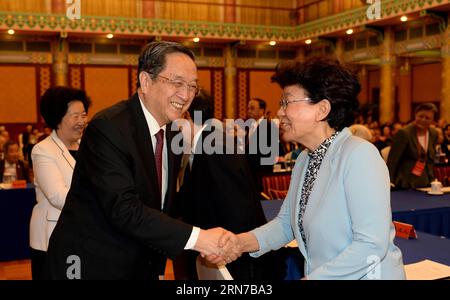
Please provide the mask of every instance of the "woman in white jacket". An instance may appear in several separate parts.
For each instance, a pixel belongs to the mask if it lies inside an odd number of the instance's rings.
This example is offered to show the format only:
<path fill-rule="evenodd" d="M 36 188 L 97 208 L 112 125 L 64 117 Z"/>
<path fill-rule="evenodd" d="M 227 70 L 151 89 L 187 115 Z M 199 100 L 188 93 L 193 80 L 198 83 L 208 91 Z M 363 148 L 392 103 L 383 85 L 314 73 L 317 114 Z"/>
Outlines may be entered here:
<path fill-rule="evenodd" d="M 30 223 L 30 239 L 32 274 L 33 279 L 40 279 L 50 236 L 55 226 L 65 202 L 66 196 L 69 190 L 75 164 L 76 154 L 83 131 L 86 125 L 88 108 L 91 102 L 84 91 L 66 87 L 55 87 L 47 90 L 41 98 L 40 107 L 40 112 L 47 125 L 53 129 L 52 134 L 32 148 L 33 168 L 37 202 L 33 210 Z"/>

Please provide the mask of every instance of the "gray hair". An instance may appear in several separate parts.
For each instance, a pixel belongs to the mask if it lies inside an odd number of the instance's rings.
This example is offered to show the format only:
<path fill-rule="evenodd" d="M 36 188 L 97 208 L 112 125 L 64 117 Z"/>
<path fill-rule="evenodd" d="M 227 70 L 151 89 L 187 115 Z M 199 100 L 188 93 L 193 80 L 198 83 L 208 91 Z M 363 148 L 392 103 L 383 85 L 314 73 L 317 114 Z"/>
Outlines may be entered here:
<path fill-rule="evenodd" d="M 155 79 L 159 74 L 166 66 L 166 55 L 173 53 L 181 53 L 185 54 L 189 57 L 194 61 L 195 59 L 193 52 L 186 47 L 178 43 L 165 41 L 160 41 L 147 44 L 143 50 L 139 58 L 138 66 L 138 70 L 137 87 L 140 87 L 139 75 L 142 71 L 146 71 L 150 74 L 152 79 Z"/>

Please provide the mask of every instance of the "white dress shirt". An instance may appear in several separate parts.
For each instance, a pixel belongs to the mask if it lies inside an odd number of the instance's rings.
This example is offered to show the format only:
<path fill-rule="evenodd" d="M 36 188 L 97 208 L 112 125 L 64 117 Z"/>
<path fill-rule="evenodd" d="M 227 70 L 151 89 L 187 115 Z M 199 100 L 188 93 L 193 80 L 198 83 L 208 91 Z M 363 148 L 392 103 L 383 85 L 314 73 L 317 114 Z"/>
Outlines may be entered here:
<path fill-rule="evenodd" d="M 4 172 L 3 177 L 4 175 L 4 180 L 7 179 L 11 182 L 17 179 L 17 174 L 16 163 L 10 164 L 6 159 L 5 161 L 5 165 Z"/>
<path fill-rule="evenodd" d="M 164 206 L 165 197 L 167 190 L 168 163 L 166 135 L 166 124 L 160 127 L 157 121 L 152 115 L 146 108 L 141 100 L 140 102 L 142 107 L 147 124 L 148 125 L 152 142 L 153 153 L 155 153 L 156 145 L 156 135 L 162 128 L 164 131 L 164 141 L 162 153 L 162 169 L 161 190 L 161 211 Z"/>
<path fill-rule="evenodd" d="M 162 164 L 161 201 L 161 210 L 163 209 L 164 205 L 165 196 L 167 191 L 168 171 L 168 158 L 167 151 L 166 128 L 166 124 L 160 127 L 157 121 L 147 109 L 144 105 L 142 100 L 139 96 L 141 106 L 149 129 L 152 141 L 152 145 L 154 153 L 156 148 L 156 139 L 155 134 L 159 132 L 160 128 L 164 130 L 164 140 L 162 160 Z M 200 228 L 194 226 L 189 239 L 184 249 L 192 249 L 195 245 L 197 241 L 200 232 Z"/>

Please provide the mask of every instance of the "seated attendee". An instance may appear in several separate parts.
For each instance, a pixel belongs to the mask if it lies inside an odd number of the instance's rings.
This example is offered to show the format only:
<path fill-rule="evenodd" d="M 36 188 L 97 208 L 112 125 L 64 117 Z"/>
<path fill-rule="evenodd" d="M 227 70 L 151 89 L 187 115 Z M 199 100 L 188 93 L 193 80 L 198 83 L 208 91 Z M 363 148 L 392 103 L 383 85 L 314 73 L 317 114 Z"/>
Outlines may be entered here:
<path fill-rule="evenodd" d="M 6 139 L 4 137 L 0 136 L 0 160 L 3 160 L 4 158 L 4 144 L 6 143 Z"/>
<path fill-rule="evenodd" d="M 0 161 L 0 182 L 11 182 L 17 180 L 25 180 L 30 183 L 30 171 L 27 163 L 19 159 L 20 155 L 19 146 L 18 142 L 10 140 L 4 144 L 3 149 L 4 155 L 4 159 Z"/>
<path fill-rule="evenodd" d="M 446 124 L 443 131 L 444 135 L 444 139 L 441 145 L 441 148 L 442 150 L 445 154 L 447 159 L 450 159 L 450 124 Z"/>

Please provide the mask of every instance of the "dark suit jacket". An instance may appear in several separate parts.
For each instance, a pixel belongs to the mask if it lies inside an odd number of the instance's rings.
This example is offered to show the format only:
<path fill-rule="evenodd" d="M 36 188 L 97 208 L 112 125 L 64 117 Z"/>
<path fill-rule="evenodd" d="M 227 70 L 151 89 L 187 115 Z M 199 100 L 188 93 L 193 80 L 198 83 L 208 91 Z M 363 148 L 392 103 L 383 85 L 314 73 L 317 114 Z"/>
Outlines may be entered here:
<path fill-rule="evenodd" d="M 192 231 L 192 226 L 171 218 L 160 212 L 160 195 L 150 134 L 137 94 L 128 100 L 120 102 L 96 115 L 88 126 L 80 144 L 71 187 L 67 197 L 65 205 L 49 243 L 46 271 L 43 277 L 55 279 L 66 279 L 66 270 L 70 265 L 66 260 L 71 255 L 77 255 L 81 262 L 81 279 L 156 279 L 165 256 L 174 257 L 182 251 Z M 168 190 L 166 195 L 164 212 L 170 213 L 176 186 L 175 178 L 181 157 L 173 155 L 168 146 Z M 169 146 L 174 135 L 168 123 L 165 143 Z"/>
<path fill-rule="evenodd" d="M 276 157 L 279 156 L 280 147 L 279 146 L 279 137 L 275 134 L 279 132 L 276 124 L 269 120 L 263 119 L 254 132 L 250 136 L 246 137 L 246 146 L 245 151 L 248 163 L 250 167 L 254 181 L 256 185 L 258 192 L 263 192 L 262 178 L 273 173 L 273 165 L 276 161 Z M 262 164 L 260 160 L 265 159 L 271 160 L 269 164 Z M 267 154 L 266 149 L 260 147 L 271 147 L 271 152 Z M 274 146 L 278 146 L 278 152 L 271 154 L 271 153 L 276 150 Z"/>
<path fill-rule="evenodd" d="M 266 219 L 259 199 L 259 195 L 251 178 L 251 173 L 244 154 L 206 154 L 198 151 L 201 141 L 212 135 L 211 128 L 207 127 L 203 132 L 202 136 L 197 145 L 193 161 L 192 170 L 186 175 L 180 191 L 180 201 L 183 207 L 182 212 L 183 219 L 187 222 L 205 229 L 212 228 L 220 226 L 235 233 L 247 232 L 266 223 Z M 240 258 L 227 266 L 234 279 L 250 280 L 255 279 L 282 279 L 282 274 L 273 268 L 285 267 L 274 260 L 273 253 L 259 259 L 254 259 L 245 254 Z M 216 130 L 216 136 L 225 138 L 220 131 Z M 215 144 L 217 149 L 222 148 L 225 153 L 225 146 Z M 194 263 L 196 254 L 191 259 L 191 263 Z"/>
<path fill-rule="evenodd" d="M 418 146 L 420 145 L 417 139 L 417 132 L 414 124 L 411 124 L 398 131 L 393 140 L 387 162 L 390 175 L 390 179 L 398 188 L 416 188 L 429 186 L 434 177 L 433 169 L 435 154 L 435 149 L 438 137 L 437 131 L 432 128 L 429 129 L 429 135 L 428 148 L 426 156 L 426 168 L 420 177 L 413 175 L 411 171 L 415 165 L 419 158 Z M 421 153 L 424 153 L 423 147 Z"/>
<path fill-rule="evenodd" d="M 25 180 L 28 182 L 30 182 L 29 173 L 29 168 L 26 162 L 19 160 L 17 164 L 16 163 L 16 168 L 17 180 Z M 0 182 L 2 182 L 5 168 L 5 160 L 1 160 L 0 163 Z"/>

